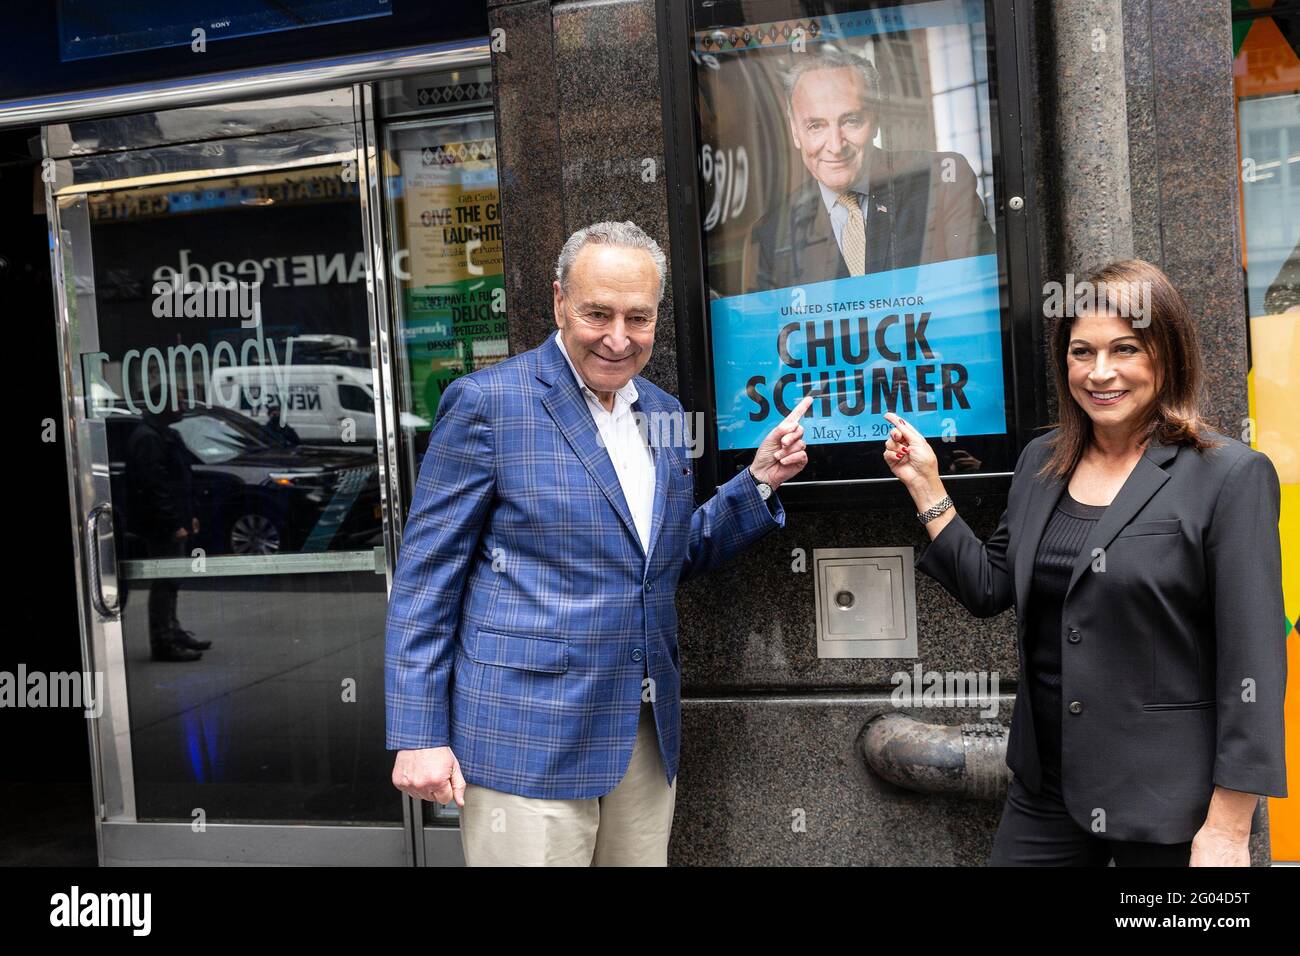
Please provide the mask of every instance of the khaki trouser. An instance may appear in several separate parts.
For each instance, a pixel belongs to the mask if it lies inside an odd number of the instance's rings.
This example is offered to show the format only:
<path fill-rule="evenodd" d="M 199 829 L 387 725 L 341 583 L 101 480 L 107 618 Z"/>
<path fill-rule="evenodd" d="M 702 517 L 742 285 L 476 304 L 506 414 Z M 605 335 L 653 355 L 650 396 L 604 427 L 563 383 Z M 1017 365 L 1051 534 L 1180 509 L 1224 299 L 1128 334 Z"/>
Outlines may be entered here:
<path fill-rule="evenodd" d="M 460 818 L 462 845 L 467 866 L 665 866 L 675 802 L 675 783 L 668 785 L 657 741 L 652 706 L 642 704 L 636 742 L 624 779 L 610 792 L 598 798 L 562 800 L 530 798 L 467 783 Z"/>

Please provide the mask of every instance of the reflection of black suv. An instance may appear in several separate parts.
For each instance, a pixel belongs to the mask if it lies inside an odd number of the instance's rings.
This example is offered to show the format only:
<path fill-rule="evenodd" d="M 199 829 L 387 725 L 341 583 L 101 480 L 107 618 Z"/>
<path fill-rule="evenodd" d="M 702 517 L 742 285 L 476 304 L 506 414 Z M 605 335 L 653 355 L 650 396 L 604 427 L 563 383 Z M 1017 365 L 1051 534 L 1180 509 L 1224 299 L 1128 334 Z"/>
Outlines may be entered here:
<path fill-rule="evenodd" d="M 344 451 L 301 444 L 234 411 L 217 407 L 191 409 L 170 426 L 182 439 L 188 458 L 200 531 L 190 542 L 210 554 L 263 554 L 349 550 L 375 546 L 383 542 L 378 477 L 374 453 Z M 114 410 L 106 420 L 113 501 L 122 540 L 118 545 L 125 557 L 143 556 L 131 543 L 140 539 L 139 529 L 133 534 L 126 474 L 127 447 L 133 430 L 144 426 L 141 416 Z"/>

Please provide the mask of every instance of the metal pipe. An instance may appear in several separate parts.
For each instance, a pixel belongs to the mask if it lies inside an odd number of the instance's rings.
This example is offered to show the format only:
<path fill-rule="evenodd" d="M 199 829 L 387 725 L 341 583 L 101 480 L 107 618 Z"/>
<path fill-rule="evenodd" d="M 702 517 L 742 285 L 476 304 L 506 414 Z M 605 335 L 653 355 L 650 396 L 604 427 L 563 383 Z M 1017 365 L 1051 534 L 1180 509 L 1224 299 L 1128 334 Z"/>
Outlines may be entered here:
<path fill-rule="evenodd" d="M 1006 767 L 1007 729 L 997 722 L 944 725 L 925 723 L 904 714 L 883 714 L 869 721 L 861 734 L 861 748 L 866 763 L 877 775 L 896 785 L 915 792 L 955 794 L 975 799 L 995 801 L 1005 797 L 1011 771 Z"/>

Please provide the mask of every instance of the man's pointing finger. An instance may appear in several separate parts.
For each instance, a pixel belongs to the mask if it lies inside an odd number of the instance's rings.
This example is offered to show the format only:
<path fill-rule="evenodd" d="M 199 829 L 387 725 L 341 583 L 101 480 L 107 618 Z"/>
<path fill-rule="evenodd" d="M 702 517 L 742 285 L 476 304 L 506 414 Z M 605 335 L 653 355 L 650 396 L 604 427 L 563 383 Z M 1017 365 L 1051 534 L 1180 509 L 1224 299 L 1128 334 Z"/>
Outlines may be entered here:
<path fill-rule="evenodd" d="M 784 425 L 797 423 L 800 418 L 808 411 L 814 399 L 815 395 L 809 394 L 804 397 L 799 403 L 783 421 L 782 424 Z"/>

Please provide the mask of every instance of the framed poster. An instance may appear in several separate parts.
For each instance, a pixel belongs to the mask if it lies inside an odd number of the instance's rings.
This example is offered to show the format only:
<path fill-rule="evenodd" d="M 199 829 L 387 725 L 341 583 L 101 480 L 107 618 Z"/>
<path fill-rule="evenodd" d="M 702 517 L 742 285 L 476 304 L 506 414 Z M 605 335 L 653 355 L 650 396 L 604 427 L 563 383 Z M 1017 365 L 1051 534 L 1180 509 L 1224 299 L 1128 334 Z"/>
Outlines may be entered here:
<path fill-rule="evenodd" d="M 413 487 L 443 393 L 457 377 L 499 362 L 508 356 L 499 188 L 493 117 L 481 108 L 413 119 L 384 120 L 382 163 L 396 323 L 401 449 Z M 402 95 L 385 98 L 385 115 L 401 115 Z M 457 81 L 490 84 L 488 69 Z M 415 94 L 437 88 L 430 86 L 404 91 Z"/>
<path fill-rule="evenodd" d="M 405 275 L 397 276 L 403 290 L 403 344 L 412 382 L 412 412 L 423 420 L 420 431 L 430 430 L 442 394 L 456 377 L 497 362 L 506 356 L 506 322 L 503 309 L 503 262 L 496 163 L 489 117 L 452 121 L 456 126 L 481 125 L 478 136 L 454 135 L 452 139 L 434 139 L 436 146 L 407 147 L 396 152 L 403 175 L 402 234 L 408 254 Z"/>
<path fill-rule="evenodd" d="M 795 0 L 670 1 L 664 32 L 670 55 L 666 110 L 678 151 L 668 162 L 675 248 L 681 382 L 682 402 L 708 421 L 699 490 L 702 497 L 749 462 L 762 437 L 809 393 L 816 397 L 804 421 L 810 465 L 782 494 L 794 503 L 898 497 L 897 484 L 881 457 L 892 410 L 930 439 L 953 493 L 1004 491 L 1029 427 L 1041 421 L 1042 366 L 1035 368 L 1030 221 L 1019 117 L 1013 5 L 975 0 L 903 0 L 812 3 Z"/>

